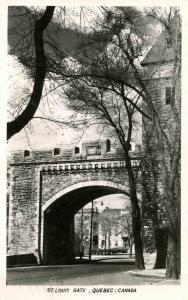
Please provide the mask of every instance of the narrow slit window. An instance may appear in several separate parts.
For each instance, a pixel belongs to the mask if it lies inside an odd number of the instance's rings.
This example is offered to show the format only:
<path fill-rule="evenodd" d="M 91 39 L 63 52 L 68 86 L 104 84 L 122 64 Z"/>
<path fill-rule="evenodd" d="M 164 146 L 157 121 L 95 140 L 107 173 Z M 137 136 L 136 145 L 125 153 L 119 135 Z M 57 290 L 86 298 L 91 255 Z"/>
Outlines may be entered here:
<path fill-rule="evenodd" d="M 30 155 L 30 151 L 28 150 L 24 150 L 24 157 L 29 157 Z"/>
<path fill-rule="evenodd" d="M 109 139 L 107 139 L 106 144 L 106 152 L 110 152 L 111 150 L 111 143 Z"/>
<path fill-rule="evenodd" d="M 170 105 L 171 104 L 172 96 L 172 88 L 170 87 L 166 87 L 165 93 L 166 95 L 165 94 L 165 99 L 166 105 Z"/>
<path fill-rule="evenodd" d="M 172 37 L 166 37 L 166 44 L 168 49 L 171 48 L 172 48 L 173 44 Z"/>
<path fill-rule="evenodd" d="M 54 157 L 56 155 L 60 155 L 60 148 L 54 148 Z"/>
<path fill-rule="evenodd" d="M 80 148 L 79 147 L 75 147 L 75 154 L 79 154 L 80 152 Z"/>

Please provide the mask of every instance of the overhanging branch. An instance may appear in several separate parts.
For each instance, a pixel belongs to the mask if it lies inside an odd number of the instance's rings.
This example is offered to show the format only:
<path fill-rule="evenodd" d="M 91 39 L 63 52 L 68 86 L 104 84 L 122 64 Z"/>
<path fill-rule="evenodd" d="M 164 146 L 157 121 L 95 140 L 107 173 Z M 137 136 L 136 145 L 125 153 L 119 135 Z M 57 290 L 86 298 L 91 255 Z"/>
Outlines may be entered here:
<path fill-rule="evenodd" d="M 45 29 L 48 25 L 52 18 L 54 12 L 55 6 L 47 6 L 45 11 L 41 18 L 37 21 L 36 21 L 34 33 L 34 37 L 35 53 L 36 57 L 35 59 L 36 63 L 36 67 L 34 81 L 33 91 L 31 95 L 30 100 L 28 104 L 24 110 L 16 119 L 12 121 L 7 123 L 7 139 L 9 139 L 15 134 L 22 130 L 28 123 L 34 115 L 39 105 L 41 99 L 44 81 L 46 73 L 46 59 L 44 47 L 43 33 Z"/>

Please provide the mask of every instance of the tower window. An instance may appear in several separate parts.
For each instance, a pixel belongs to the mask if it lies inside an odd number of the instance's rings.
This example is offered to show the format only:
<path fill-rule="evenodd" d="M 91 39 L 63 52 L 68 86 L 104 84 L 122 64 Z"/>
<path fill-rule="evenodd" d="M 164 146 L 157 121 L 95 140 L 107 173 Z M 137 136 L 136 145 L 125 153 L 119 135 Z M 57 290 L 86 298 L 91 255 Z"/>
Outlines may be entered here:
<path fill-rule="evenodd" d="M 166 37 L 166 44 L 168 49 L 171 48 L 172 48 L 172 38 L 170 37 Z"/>
<path fill-rule="evenodd" d="M 169 86 L 167 88 L 166 86 L 165 93 L 165 101 L 166 105 L 170 105 L 172 103 L 172 99 L 175 95 L 175 93 L 174 88 L 173 88 Z"/>
<path fill-rule="evenodd" d="M 106 152 L 110 152 L 111 150 L 111 143 L 109 139 L 107 139 L 106 142 Z"/>

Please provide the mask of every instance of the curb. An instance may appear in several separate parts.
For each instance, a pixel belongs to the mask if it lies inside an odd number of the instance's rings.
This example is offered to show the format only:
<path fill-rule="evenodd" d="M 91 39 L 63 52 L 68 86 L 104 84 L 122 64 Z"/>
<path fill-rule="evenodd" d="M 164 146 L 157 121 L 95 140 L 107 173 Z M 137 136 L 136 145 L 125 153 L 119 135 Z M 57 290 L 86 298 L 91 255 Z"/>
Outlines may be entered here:
<path fill-rule="evenodd" d="M 152 278 L 165 279 L 165 274 L 148 273 L 140 272 L 132 271 L 128 271 L 129 274 L 133 276 L 142 277 Z"/>
<path fill-rule="evenodd" d="M 154 285 L 181 285 L 181 280 L 179 279 L 175 280 L 171 279 L 172 280 L 169 279 L 167 279 L 153 284 Z"/>

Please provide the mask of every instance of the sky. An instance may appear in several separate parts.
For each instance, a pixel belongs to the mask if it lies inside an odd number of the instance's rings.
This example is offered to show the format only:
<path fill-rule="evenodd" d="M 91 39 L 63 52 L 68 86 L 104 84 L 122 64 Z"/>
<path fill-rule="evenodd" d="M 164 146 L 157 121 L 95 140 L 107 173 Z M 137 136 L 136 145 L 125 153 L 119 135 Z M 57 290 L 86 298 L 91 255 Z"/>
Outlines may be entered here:
<path fill-rule="evenodd" d="M 48 121 L 43 121 L 36 119 L 30 122 L 28 126 L 11 138 L 8 142 L 8 146 L 7 148 L 8 152 L 26 149 L 34 150 L 39 149 L 47 149 L 62 145 L 80 145 L 81 141 L 92 140 L 90 139 L 96 140 L 100 138 L 106 137 L 104 131 L 101 135 L 101 131 L 98 127 L 93 126 L 85 131 L 76 131 L 64 126 L 60 126 Z M 9 65 L 8 70 L 9 74 L 8 87 L 8 103 L 15 105 L 15 103 L 19 103 L 20 99 L 25 99 L 32 90 L 32 83 L 22 65 L 17 62 L 16 56 L 8 55 L 8 61 Z M 50 115 L 55 116 L 57 119 L 70 120 L 72 115 L 63 104 L 62 98 L 58 97 L 55 93 L 51 93 L 48 97 L 44 97 L 35 116 L 44 116 L 48 117 Z M 58 40 L 60 47 L 69 52 L 76 48 L 75 37 L 74 32 L 68 32 L 63 28 L 59 32 L 55 39 Z M 73 9 L 69 8 L 66 12 L 66 17 L 65 22 L 67 27 L 75 21 L 75 24 L 79 25 L 80 8 L 76 8 L 74 11 L 74 16 L 70 14 Z M 149 34 L 153 38 L 157 37 L 160 30 L 154 22 L 144 20 L 145 24 L 143 30 Z M 90 24 L 90 20 L 92 20 L 94 16 L 91 8 L 85 7 L 82 19 L 82 26 L 89 28 Z M 12 50 L 15 44 L 15 40 L 10 40 L 9 46 Z M 48 88 L 46 81 L 43 90 L 43 96 Z M 143 21 L 138 20 L 137 24 L 140 30 L 140 25 Z M 52 30 L 54 25 L 52 23 L 50 31 Z M 16 25 L 9 22 L 12 26 Z M 8 112 L 9 110 L 9 104 L 8 106 Z M 62 10 L 61 13 L 63 15 Z"/>
<path fill-rule="evenodd" d="M 94 140 L 99 138 L 99 134 L 96 127 L 92 127 L 85 131 L 76 131 L 64 126 L 60 126 L 48 121 L 32 120 L 29 125 L 20 132 L 11 138 L 8 142 L 8 146 L 7 148 L 8 152 L 19 150 L 28 149 L 32 150 L 53 148 L 62 144 L 71 146 L 92 138 Z M 8 70 L 9 74 L 8 87 L 8 103 L 14 104 L 32 92 L 32 82 L 28 79 L 28 75 L 22 65 L 17 62 L 17 57 L 9 54 L 8 59 L 9 66 Z M 44 97 L 35 116 L 53 116 L 58 119 L 64 120 L 71 119 L 71 114 L 62 103 L 62 99 L 52 92 L 48 97 Z M 64 50 L 69 52 L 76 48 L 78 43 L 75 43 L 76 38 L 74 32 L 67 32 L 64 28 L 58 32 L 57 37 L 55 34 L 55 39 L 58 40 L 58 43 Z M 73 22 L 78 23 L 79 15 L 79 8 L 74 10 L 69 7 L 66 11 L 66 25 L 72 24 Z M 87 22 L 85 17 L 82 22 L 84 26 L 89 26 L 88 21 L 93 18 L 93 13 L 87 8 Z M 11 40 L 9 46 L 12 50 L 17 41 Z M 48 89 L 47 82 L 44 83 L 43 95 L 45 95 L 45 91 Z M 75 16 L 71 16 L 72 12 Z M 14 27 L 15 24 L 10 23 Z"/>
<path fill-rule="evenodd" d="M 71 129 L 66 126 L 57 125 L 52 122 L 46 121 L 42 121 L 38 119 L 33 119 L 27 127 L 17 134 L 11 138 L 8 142 L 8 151 L 13 151 L 17 150 L 30 149 L 30 150 L 54 148 L 55 147 L 64 144 L 70 145 L 74 144 L 79 144 L 81 141 L 91 139 L 91 135 L 94 139 L 98 139 L 97 129 L 93 127 L 90 128 L 85 132 Z M 18 63 L 16 57 L 9 55 L 8 58 L 9 65 L 8 72 L 9 70 L 8 90 L 8 110 L 9 108 L 9 102 L 11 105 L 15 105 L 15 103 L 19 103 L 20 99 L 25 98 L 32 90 L 32 85 L 30 80 L 26 77 L 26 73 L 24 67 Z M 54 116 L 55 119 L 62 120 L 71 120 L 72 113 L 68 110 L 63 103 L 62 98 L 58 97 L 54 92 L 46 97 L 43 98 L 37 112 L 36 111 L 35 117 L 40 116 L 46 116 L 44 117 Z M 45 91 L 48 87 L 46 82 L 44 85 L 44 90 L 43 94 L 45 94 Z"/>
<path fill-rule="evenodd" d="M 101 197 L 94 201 L 95 204 L 94 207 L 97 207 L 98 211 L 101 212 L 107 207 L 111 208 L 111 209 L 115 208 L 116 209 L 124 209 L 128 206 L 130 206 L 130 201 L 129 197 L 123 194 L 111 194 L 113 195 L 109 195 Z M 84 207 L 91 207 L 91 202 Z"/>

